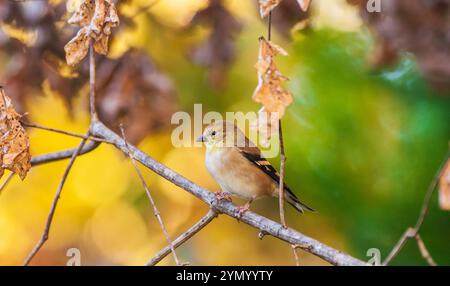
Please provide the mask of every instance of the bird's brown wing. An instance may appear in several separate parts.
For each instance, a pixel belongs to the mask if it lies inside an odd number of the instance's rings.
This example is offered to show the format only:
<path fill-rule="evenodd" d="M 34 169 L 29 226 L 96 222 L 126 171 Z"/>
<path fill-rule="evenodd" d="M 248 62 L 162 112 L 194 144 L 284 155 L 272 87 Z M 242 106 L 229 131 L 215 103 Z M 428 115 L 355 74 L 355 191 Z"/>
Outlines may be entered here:
<path fill-rule="evenodd" d="M 278 184 L 280 183 L 280 175 L 272 165 L 261 153 L 258 147 L 247 144 L 251 147 L 237 147 L 240 153 L 248 160 L 269 176 Z M 315 210 L 301 202 L 288 186 L 284 182 L 284 189 L 286 193 L 286 197 L 290 203 L 294 205 L 299 211 L 303 212 L 303 209 L 307 209 L 311 211 Z"/>
<path fill-rule="evenodd" d="M 262 155 L 260 151 L 257 147 L 238 147 L 239 152 L 249 161 L 252 163 L 269 176 L 277 183 L 279 183 L 280 179 L 280 175 L 267 159 L 263 156 Z"/>

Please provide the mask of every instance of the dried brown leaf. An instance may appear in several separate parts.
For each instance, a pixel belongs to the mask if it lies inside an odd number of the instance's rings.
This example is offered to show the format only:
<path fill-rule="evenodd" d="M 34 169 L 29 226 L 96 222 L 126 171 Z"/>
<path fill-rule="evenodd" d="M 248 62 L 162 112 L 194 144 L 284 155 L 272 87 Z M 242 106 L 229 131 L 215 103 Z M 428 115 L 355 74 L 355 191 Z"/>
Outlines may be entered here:
<path fill-rule="evenodd" d="M 299 5 L 302 10 L 302 11 L 306 12 L 308 9 L 311 3 L 311 0 L 297 0 L 297 1 Z"/>
<path fill-rule="evenodd" d="M 255 66 L 258 72 L 258 85 L 253 95 L 253 100 L 263 104 L 267 112 L 278 112 L 281 119 L 284 116 L 285 108 L 292 103 L 292 95 L 281 86 L 282 82 L 289 79 L 280 73 L 273 60 L 273 57 L 277 55 L 287 55 L 287 52 L 280 47 L 261 37 L 260 40 L 260 47 L 257 65 Z"/>
<path fill-rule="evenodd" d="M 66 60 L 69 65 L 76 65 L 85 57 L 88 51 L 90 38 L 94 39 L 94 51 L 100 54 L 107 54 L 109 37 L 111 34 L 111 29 L 119 25 L 119 20 L 115 6 L 110 0 L 84 0 L 84 1 L 68 21 L 69 24 L 77 25 L 81 27 L 77 34 L 64 48 L 66 55 Z"/>
<path fill-rule="evenodd" d="M 259 141 L 260 145 L 264 147 L 268 147 L 270 138 L 275 134 L 278 133 L 279 127 L 279 120 L 280 118 L 278 113 L 274 112 L 268 112 L 263 106 L 258 112 L 258 118 L 256 122 L 252 124 L 252 128 L 258 131 L 259 135 Z"/>
<path fill-rule="evenodd" d="M 263 18 L 269 15 L 269 14 L 274 8 L 280 4 L 281 0 L 259 0 L 260 14 L 262 18 Z"/>
<path fill-rule="evenodd" d="M 5 95 L 4 90 L 0 88 L 1 97 L 0 98 L 0 173 L 0 177 L 3 175 L 5 168 L 19 175 L 22 180 L 25 178 L 28 171 L 31 167 L 31 155 L 29 151 L 29 140 L 24 128 L 22 126 L 19 121 L 21 116 L 16 112 L 10 98 Z"/>
<path fill-rule="evenodd" d="M 439 181 L 439 202 L 441 209 L 450 211 L 450 160 L 448 160 L 441 174 Z"/>
<path fill-rule="evenodd" d="M 73 66 L 77 64 L 83 60 L 88 53 L 89 45 L 89 36 L 86 32 L 86 28 L 82 28 L 82 29 L 78 31 L 77 35 L 73 38 L 65 45 L 64 49 L 66 53 L 66 60 L 68 65 Z"/>
<path fill-rule="evenodd" d="M 258 73 L 258 85 L 255 90 L 252 97 L 254 101 L 262 104 L 263 108 L 259 111 L 258 122 L 257 126 L 262 140 L 267 143 L 270 138 L 278 129 L 274 127 L 284 115 L 286 109 L 293 101 L 291 93 L 282 87 L 282 82 L 288 80 L 278 69 L 273 59 L 276 55 L 282 55 L 286 56 L 287 52 L 277 45 L 261 37 L 258 61 L 255 66 Z"/>

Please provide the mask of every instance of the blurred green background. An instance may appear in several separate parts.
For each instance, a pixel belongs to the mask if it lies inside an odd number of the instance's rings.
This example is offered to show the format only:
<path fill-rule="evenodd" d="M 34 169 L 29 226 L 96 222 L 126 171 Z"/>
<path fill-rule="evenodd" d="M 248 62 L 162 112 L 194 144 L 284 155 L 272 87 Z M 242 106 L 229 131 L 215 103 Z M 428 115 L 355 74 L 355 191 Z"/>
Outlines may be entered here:
<path fill-rule="evenodd" d="M 288 224 L 309 236 L 364 260 L 368 249 L 379 248 L 383 260 L 407 227 L 415 224 L 425 192 L 447 152 L 450 135 L 450 94 L 433 92 L 424 81 L 412 55 L 404 54 L 400 63 L 389 69 L 371 70 L 367 61 L 374 49 L 374 39 L 359 17 L 357 9 L 339 0 L 328 1 L 330 10 L 323 12 L 324 1 L 312 1 L 312 27 L 293 33 L 291 41 L 274 31 L 273 41 L 286 49 L 290 56 L 277 58 L 279 69 L 291 79 L 286 86 L 294 94 L 294 101 L 283 120 L 287 159 L 286 181 L 299 196 L 319 212 L 302 215 L 287 207 Z M 71 247 L 80 248 L 83 265 L 141 265 L 166 244 L 144 192 L 130 162 L 110 146 L 101 146 L 98 150 L 77 160 L 63 193 L 49 241 L 37 256 L 34 264 L 66 264 L 66 250 Z M 208 82 L 208 70 L 193 64 L 186 58 L 186 48 L 205 38 L 205 28 L 181 31 L 197 9 L 205 6 L 205 1 L 164 0 L 151 7 L 150 15 L 144 14 L 136 17 L 136 26 L 122 31 L 113 38 L 112 57 L 117 57 L 128 47 L 142 48 L 152 57 L 159 69 L 170 76 L 175 87 L 180 111 L 192 112 L 194 103 L 202 103 L 204 111 L 256 111 L 260 107 L 250 99 L 258 80 L 254 66 L 257 59 L 259 36 L 266 33 L 266 25 L 259 18 L 253 1 L 228 1 L 227 6 L 244 25 L 236 38 L 236 58 L 228 73 L 225 87 L 214 89 Z M 0 265 L 19 264 L 38 239 L 43 227 L 53 194 L 67 162 L 57 163 L 33 168 L 23 183 L 16 177 L 0 197 Z M 225 216 L 221 216 L 177 251 L 182 260 L 197 265 L 294 265 L 294 260 L 289 246 L 271 237 L 259 241 L 256 230 Z M 195 182 L 213 191 L 219 189 L 203 166 L 204 150 L 197 148 L 172 148 L 170 141 L 172 126 L 146 137 L 138 145 L 148 153 Z M 184 231 L 208 210 L 204 205 L 174 186 L 142 168 L 172 237 Z M 88 126 L 88 119 L 85 107 L 86 93 L 81 92 L 75 101 L 73 115 L 68 113 L 62 99 L 43 83 L 42 96 L 29 99 L 26 104 L 30 120 L 47 126 L 81 132 Z M 450 265 L 450 214 L 439 209 L 435 194 L 421 234 L 431 254 L 438 264 Z M 37 130 L 30 130 L 31 148 L 34 155 L 74 146 L 78 140 Z M 411 241 L 395 260 L 393 265 L 425 265 L 415 243 Z M 278 220 L 278 208 L 276 199 L 265 199 L 253 203 L 252 211 Z M 302 264 L 325 265 L 320 259 L 299 251 Z M 174 260 L 169 256 L 162 263 L 171 266 Z M 181 32 L 161 28 L 162 24 Z"/>

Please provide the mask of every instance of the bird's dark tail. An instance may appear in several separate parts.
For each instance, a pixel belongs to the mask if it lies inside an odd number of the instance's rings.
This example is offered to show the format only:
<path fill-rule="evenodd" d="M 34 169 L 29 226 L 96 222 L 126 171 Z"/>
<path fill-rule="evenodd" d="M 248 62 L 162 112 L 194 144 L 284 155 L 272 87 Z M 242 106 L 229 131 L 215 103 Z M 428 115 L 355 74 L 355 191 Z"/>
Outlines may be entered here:
<path fill-rule="evenodd" d="M 307 211 L 315 212 L 315 210 L 307 205 L 301 202 L 293 192 L 286 186 L 285 187 L 285 192 L 284 197 L 285 195 L 285 200 L 290 204 L 297 210 L 302 213 L 304 213 L 304 210 L 309 210 Z"/>

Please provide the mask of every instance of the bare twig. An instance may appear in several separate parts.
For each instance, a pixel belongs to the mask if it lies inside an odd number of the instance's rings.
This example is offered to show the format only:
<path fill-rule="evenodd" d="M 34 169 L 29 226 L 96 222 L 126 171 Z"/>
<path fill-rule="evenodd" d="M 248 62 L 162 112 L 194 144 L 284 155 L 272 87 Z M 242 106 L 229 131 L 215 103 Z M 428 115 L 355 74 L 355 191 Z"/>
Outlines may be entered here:
<path fill-rule="evenodd" d="M 120 127 L 122 134 L 123 140 L 126 148 L 126 152 L 130 159 L 139 177 L 151 204 L 152 205 L 154 214 L 158 221 L 165 237 L 169 245 L 173 255 L 176 265 L 180 265 L 180 263 L 175 250 L 172 240 L 171 240 L 164 223 L 161 215 L 156 205 L 149 189 L 141 172 L 136 163 L 135 159 L 129 149 L 124 130 L 122 124 Z"/>
<path fill-rule="evenodd" d="M 334 265 L 345 265 L 364 266 L 369 264 L 335 249 L 316 240 L 300 233 L 290 228 L 285 228 L 280 224 L 258 214 L 248 211 L 243 214 L 239 215 L 239 210 L 237 206 L 230 202 L 224 201 L 218 201 L 213 193 L 197 185 L 154 159 L 129 143 L 126 147 L 123 139 L 104 125 L 104 124 L 98 121 L 93 123 L 91 129 L 92 135 L 104 138 L 112 142 L 120 150 L 126 154 L 130 152 L 135 159 L 151 170 L 208 204 L 210 208 L 219 213 L 223 213 L 268 234 L 294 245 L 300 245 L 302 249 L 312 254 L 317 256 Z"/>
<path fill-rule="evenodd" d="M 299 256 L 297 252 L 297 248 L 299 247 L 295 246 L 297 245 L 291 244 L 291 246 L 293 253 L 296 265 L 296 266 L 300 266 L 300 260 Z"/>
<path fill-rule="evenodd" d="M 201 230 L 213 220 L 217 215 L 213 210 L 209 210 L 207 214 L 199 220 L 199 221 L 173 241 L 173 246 L 175 249 L 187 241 Z M 164 258 L 168 255 L 171 251 L 170 245 L 164 248 L 160 251 L 152 258 L 146 263 L 146 266 L 153 266 L 160 262 Z"/>
<path fill-rule="evenodd" d="M 44 244 L 48 239 L 51 225 L 56 209 L 57 204 L 59 200 L 63 187 L 71 169 L 78 155 L 81 151 L 83 147 L 87 140 L 83 138 L 80 143 L 76 150 L 73 154 L 69 163 L 66 168 L 62 177 L 59 185 L 55 194 L 49 214 L 46 223 L 43 234 L 38 242 L 29 254 L 25 260 L 23 264 L 24 266 L 28 265 L 33 258 L 38 252 Z M 90 133 L 88 131 L 87 135 Z"/>
<path fill-rule="evenodd" d="M 1 194 L 3 190 L 8 184 L 12 178 L 15 174 L 14 172 L 11 172 L 5 180 L 0 186 L 0 194 Z"/>
<path fill-rule="evenodd" d="M 446 156 L 444 161 L 442 163 L 429 186 L 424 198 L 420 213 L 416 223 L 414 227 L 409 227 L 404 233 L 391 251 L 388 256 L 383 263 L 383 265 L 389 265 L 402 249 L 409 239 L 415 238 L 422 255 L 429 263 L 428 258 L 435 263 L 431 256 L 427 250 L 423 241 L 419 235 L 420 230 L 428 213 L 431 201 L 432 196 L 436 188 L 440 178 L 443 168 L 450 157 L 450 150 Z M 423 250 L 427 251 L 426 252 L 426 258 L 424 255 Z"/>
<path fill-rule="evenodd" d="M 39 165 L 47 163 L 49 163 L 66 159 L 71 158 L 78 148 L 71 148 L 73 149 L 69 149 L 61 151 L 44 154 L 41 155 L 33 156 L 31 160 L 31 164 L 33 167 Z M 87 142 L 82 148 L 78 155 L 82 155 L 90 152 L 97 148 L 100 144 L 101 143 L 95 142 Z"/>
<path fill-rule="evenodd" d="M 284 188 L 285 166 L 286 158 L 285 153 L 281 118 L 278 122 L 280 154 L 280 169 L 279 192 L 278 196 L 279 202 L 279 209 L 280 221 L 282 225 L 286 228 L 287 226 L 285 218 L 284 203 Z M 272 11 L 270 11 L 268 17 L 268 26 L 267 35 L 268 41 L 271 41 L 272 31 Z M 300 262 L 298 254 L 296 250 L 296 245 L 291 245 L 291 246 L 295 260 L 297 266 L 300 266 Z"/>
<path fill-rule="evenodd" d="M 427 262 L 429 265 L 433 266 L 437 266 L 436 262 L 434 261 L 424 243 L 419 233 L 417 233 L 417 235 L 415 237 L 420 252 L 422 256 Z"/>
<path fill-rule="evenodd" d="M 53 128 L 37 124 L 29 123 L 21 121 L 21 124 L 26 127 L 34 128 L 48 131 L 65 135 L 80 138 L 82 138 L 97 142 L 110 143 L 108 140 L 101 138 L 90 136 L 84 136 L 86 135 L 71 132 Z"/>
<path fill-rule="evenodd" d="M 90 38 L 89 45 L 89 68 L 90 82 L 89 80 L 90 86 L 90 90 L 89 97 L 90 107 L 91 121 L 97 121 L 98 119 L 95 103 L 95 98 L 96 90 L 95 92 L 96 84 L 96 73 L 95 56 L 95 52 L 93 46 L 94 39 Z"/>
<path fill-rule="evenodd" d="M 279 120 L 279 134 L 280 156 L 280 171 L 279 192 L 279 203 L 280 221 L 282 225 L 286 227 L 285 215 L 284 210 L 284 188 L 285 166 L 286 158 L 285 154 L 283 136 L 282 129 L 281 120 Z"/>

